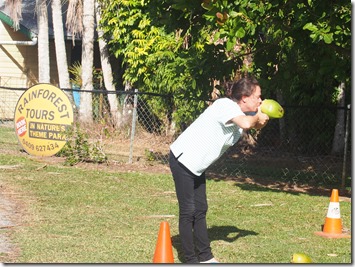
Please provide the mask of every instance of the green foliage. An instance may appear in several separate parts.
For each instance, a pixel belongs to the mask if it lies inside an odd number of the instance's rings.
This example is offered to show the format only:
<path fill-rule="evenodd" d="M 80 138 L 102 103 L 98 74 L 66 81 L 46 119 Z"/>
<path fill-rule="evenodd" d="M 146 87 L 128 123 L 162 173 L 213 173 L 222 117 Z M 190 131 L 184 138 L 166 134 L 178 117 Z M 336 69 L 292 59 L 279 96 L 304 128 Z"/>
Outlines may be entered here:
<path fill-rule="evenodd" d="M 350 95 L 350 80 L 351 74 L 350 63 L 351 57 L 350 32 L 351 4 L 344 1 L 337 2 L 309 1 L 306 3 L 299 3 L 295 5 L 290 2 L 273 6 L 268 10 L 264 26 L 258 31 L 265 33 L 265 39 L 255 43 L 255 51 L 254 60 L 263 82 L 264 94 L 274 96 L 277 90 L 283 93 L 286 103 L 303 105 L 322 104 L 334 105 L 334 98 L 331 97 L 335 88 L 342 82 L 346 82 L 347 95 Z"/>
<path fill-rule="evenodd" d="M 89 142 L 88 134 L 82 131 L 78 122 L 74 126 L 70 127 L 65 133 L 67 137 L 67 142 L 63 148 L 55 156 L 65 157 L 65 165 L 68 165 L 72 166 L 82 162 L 103 163 L 107 161 L 107 157 L 103 150 L 101 145 L 100 145 L 99 141 L 92 143 Z"/>
<path fill-rule="evenodd" d="M 69 67 L 68 70 L 71 76 L 70 82 L 75 85 L 79 86 L 81 89 L 82 83 L 82 77 L 81 79 L 82 72 L 82 68 L 81 63 L 77 62 L 73 62 L 75 63 Z M 102 71 L 97 69 L 93 68 L 92 73 L 93 71 L 93 78 L 94 88 L 97 89 L 101 88 L 103 83 L 103 76 Z"/>
<path fill-rule="evenodd" d="M 283 94 L 285 103 L 307 105 L 334 104 L 333 92 L 342 81 L 346 83 L 347 96 L 350 96 L 351 58 L 351 3 L 344 0 L 333 2 L 318 0 L 310 0 L 302 2 L 285 1 L 215 0 L 192 1 L 184 0 L 148 0 L 144 1 L 132 0 L 117 0 L 108 2 L 102 1 L 103 12 L 101 24 L 113 53 L 122 60 L 124 82 L 129 82 L 141 91 L 169 94 L 175 97 L 172 102 L 150 102 L 157 111 L 172 105 L 177 126 L 187 116 L 189 120 L 194 117 L 193 113 L 204 108 L 204 104 L 193 105 L 192 110 L 184 110 L 184 100 L 194 98 L 209 100 L 213 80 L 223 80 L 233 78 L 248 71 L 259 78 L 263 88 L 263 96 L 275 97 L 277 91 Z"/>
<path fill-rule="evenodd" d="M 79 62 L 75 62 L 73 65 L 69 66 L 68 70 L 71 76 L 70 82 L 75 85 L 79 86 L 81 89 L 82 83 L 81 75 L 82 71 L 81 64 Z"/>
<path fill-rule="evenodd" d="M 156 159 L 154 153 L 155 152 L 151 149 L 145 149 L 144 153 L 147 161 L 155 161 Z"/>
<path fill-rule="evenodd" d="M 172 107 L 180 107 L 173 110 L 175 123 L 179 126 L 181 121 L 187 121 L 180 114 L 187 116 L 191 119 L 195 116 L 182 107 L 193 105 L 193 110 L 200 109 L 201 105 L 191 102 L 187 106 L 184 102 L 194 98 L 209 99 L 212 88 L 212 79 L 222 79 L 235 62 L 228 62 L 227 56 L 222 52 L 220 47 L 211 43 L 212 28 L 208 25 L 202 26 L 206 23 L 202 15 L 203 10 L 198 2 L 191 3 L 184 1 L 117 1 L 107 6 L 103 3 L 102 26 L 107 35 L 110 36 L 110 45 L 116 57 L 122 57 L 125 70 L 123 77 L 141 91 L 159 93 L 170 94 L 174 96 L 173 102 L 159 102 L 147 99 L 148 104 L 154 107 L 157 114 L 162 110 Z"/>
<path fill-rule="evenodd" d="M 183 34 L 179 35 L 171 25 L 163 25 L 162 21 L 171 23 L 164 2 L 156 4 L 162 8 L 152 8 L 152 3 L 147 6 L 147 2 L 139 1 L 118 1 L 108 6 L 103 15 L 103 24 L 107 23 L 107 26 L 103 26 L 108 35 L 112 36 L 110 44 L 116 56 L 123 58 L 124 65 L 129 67 L 127 67 L 123 76 L 126 82 L 129 82 L 141 91 L 168 94 L 173 93 L 177 96 L 182 98 L 187 97 L 194 97 L 201 94 L 201 89 L 196 89 L 199 79 L 190 74 L 197 71 L 196 61 L 199 60 L 188 55 L 190 51 L 180 50 L 185 40 Z M 161 102 L 149 98 L 145 101 L 150 105 L 155 107 L 155 112 L 163 121 L 166 114 L 159 115 L 161 110 L 166 110 L 173 102 Z M 108 12 L 113 12 L 118 15 L 115 19 L 111 19 Z M 173 28 L 168 32 L 166 28 Z"/>

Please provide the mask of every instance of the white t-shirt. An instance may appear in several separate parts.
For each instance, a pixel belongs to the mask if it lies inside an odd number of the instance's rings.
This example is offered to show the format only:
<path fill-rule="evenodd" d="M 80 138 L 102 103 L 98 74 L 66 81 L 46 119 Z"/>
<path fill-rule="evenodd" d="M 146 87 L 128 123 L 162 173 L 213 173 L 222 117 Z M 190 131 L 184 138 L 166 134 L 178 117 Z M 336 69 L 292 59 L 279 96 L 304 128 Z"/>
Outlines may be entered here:
<path fill-rule="evenodd" d="M 227 98 L 222 98 L 217 100 L 202 113 L 171 145 L 170 148 L 175 157 L 178 157 L 178 161 L 196 175 L 199 176 L 213 163 L 219 158 L 220 158 L 227 149 L 235 144 L 241 136 L 243 129 L 232 123 L 226 123 L 233 118 L 240 115 L 245 115 L 242 111 L 237 103 Z"/>

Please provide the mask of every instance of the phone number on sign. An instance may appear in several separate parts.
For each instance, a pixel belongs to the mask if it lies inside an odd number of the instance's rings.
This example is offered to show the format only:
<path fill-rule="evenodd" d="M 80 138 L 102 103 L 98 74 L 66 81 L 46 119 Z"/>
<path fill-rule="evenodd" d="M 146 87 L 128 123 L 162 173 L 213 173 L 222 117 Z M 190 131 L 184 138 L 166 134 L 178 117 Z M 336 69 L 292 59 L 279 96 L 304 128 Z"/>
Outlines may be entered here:
<path fill-rule="evenodd" d="M 51 151 L 60 147 L 59 146 L 57 143 L 45 145 L 35 145 L 31 143 L 24 139 L 22 141 L 23 145 L 32 150 L 40 151 L 43 152 L 47 151 Z"/>

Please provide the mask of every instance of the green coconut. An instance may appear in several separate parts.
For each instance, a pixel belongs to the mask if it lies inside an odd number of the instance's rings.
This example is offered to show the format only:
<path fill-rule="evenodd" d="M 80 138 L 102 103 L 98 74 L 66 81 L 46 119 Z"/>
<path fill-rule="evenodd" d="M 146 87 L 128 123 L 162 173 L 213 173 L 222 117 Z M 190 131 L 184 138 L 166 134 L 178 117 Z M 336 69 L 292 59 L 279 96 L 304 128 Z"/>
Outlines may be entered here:
<path fill-rule="evenodd" d="M 312 263 L 312 262 L 311 258 L 307 255 L 303 253 L 294 253 L 292 257 L 291 263 Z"/>
<path fill-rule="evenodd" d="M 264 99 L 261 105 L 261 111 L 269 116 L 269 118 L 282 118 L 284 114 L 284 110 L 280 104 L 276 101 L 271 99 Z"/>

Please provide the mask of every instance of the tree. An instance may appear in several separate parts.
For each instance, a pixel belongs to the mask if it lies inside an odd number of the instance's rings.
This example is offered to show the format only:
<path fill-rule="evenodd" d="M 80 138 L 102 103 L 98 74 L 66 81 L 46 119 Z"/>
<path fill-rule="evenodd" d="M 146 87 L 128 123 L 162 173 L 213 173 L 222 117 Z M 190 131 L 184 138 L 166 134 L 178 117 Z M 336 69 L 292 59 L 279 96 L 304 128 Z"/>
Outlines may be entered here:
<path fill-rule="evenodd" d="M 263 84 L 265 95 L 271 97 L 281 96 L 286 104 L 297 105 L 335 106 L 339 102 L 344 108 L 346 95 L 350 96 L 351 58 L 351 24 L 351 4 L 347 1 L 326 2 L 317 0 L 296 3 L 292 1 L 278 2 L 253 2 L 241 0 L 233 3 L 225 1 L 208 1 L 206 17 L 210 22 L 217 20 L 219 27 L 217 37 L 226 39 L 226 51 L 233 52 L 237 56 L 249 54 L 253 57 L 252 69 L 258 73 Z M 338 108 L 337 116 L 334 120 L 335 133 L 333 139 L 333 147 L 326 147 L 334 153 L 342 151 L 344 146 L 344 120 L 345 116 L 344 109 Z M 242 45 L 239 51 L 233 51 L 233 44 L 238 40 L 242 40 Z M 325 109 L 319 109 L 317 116 L 320 112 L 327 116 L 329 111 Z M 313 137 L 319 135 L 317 127 L 308 130 L 314 131 Z M 220 20 L 222 13 L 227 15 Z M 322 140 L 323 144 L 327 140 Z"/>
<path fill-rule="evenodd" d="M 103 36 L 104 34 L 102 30 L 99 26 L 99 23 L 101 19 L 101 9 L 100 5 L 98 2 L 95 3 L 96 19 L 98 25 L 97 30 L 98 34 L 98 38 L 100 53 L 101 64 L 103 75 L 105 87 L 109 93 L 108 95 L 108 99 L 110 106 L 110 111 L 112 120 L 112 124 L 119 127 L 121 123 L 121 119 L 122 115 L 118 109 L 119 105 L 117 97 L 115 93 L 115 87 L 113 81 L 113 77 L 111 65 L 109 59 L 110 58 L 109 53 L 109 49 L 106 41 Z"/>
<path fill-rule="evenodd" d="M 52 0 L 52 11 L 53 25 L 55 40 L 55 44 L 56 58 L 60 88 L 70 89 L 70 83 L 68 67 L 66 48 L 64 37 L 64 28 L 62 18 L 62 9 L 61 0 Z M 74 103 L 73 94 L 67 94 L 71 102 Z"/>
<path fill-rule="evenodd" d="M 46 1 L 44 0 L 36 0 L 37 17 L 38 35 L 38 60 L 39 82 L 42 83 L 50 83 L 50 71 L 49 50 L 49 46 L 48 23 L 48 17 Z"/>
<path fill-rule="evenodd" d="M 342 154 L 344 150 L 345 143 L 344 142 L 345 138 L 346 124 L 345 125 L 346 117 L 346 111 L 345 106 L 346 108 L 345 95 L 345 88 L 345 84 L 344 82 L 339 85 L 337 96 L 337 105 L 339 108 L 337 111 L 337 116 L 336 123 L 334 131 L 334 136 L 332 144 L 332 154 Z"/>
<path fill-rule="evenodd" d="M 174 94 L 174 105 L 179 105 L 179 110 L 174 110 L 175 120 L 189 121 L 189 114 L 200 112 L 204 105 L 195 105 L 192 110 L 185 110 L 179 96 L 186 98 L 191 97 L 208 99 L 213 80 L 230 79 L 245 73 L 252 73 L 259 78 L 266 96 L 283 98 L 285 105 L 324 105 L 335 106 L 336 102 L 335 93 L 340 84 L 344 81 L 346 94 L 350 95 L 351 59 L 351 4 L 344 0 L 333 2 L 317 0 L 310 0 L 305 2 L 283 1 L 261 1 L 239 0 L 235 1 L 217 0 L 191 1 L 185 0 L 113 1 L 102 13 L 102 26 L 110 41 L 113 53 L 124 62 L 125 71 L 123 75 L 124 81 L 129 81 L 141 91 L 147 91 Z M 327 111 L 321 110 L 325 115 Z"/>
<path fill-rule="evenodd" d="M 223 61 L 223 55 L 215 57 L 217 51 L 204 49 L 204 43 L 209 36 L 207 30 L 203 30 L 192 23 L 188 17 L 181 12 L 170 7 L 167 1 L 116 1 L 105 8 L 102 15 L 103 29 L 109 38 L 113 53 L 118 57 L 123 57 L 125 72 L 124 76 L 125 82 L 129 81 L 134 86 L 142 88 L 146 91 L 162 92 L 166 93 L 182 89 L 188 95 L 200 95 L 200 90 L 206 84 L 210 87 L 210 79 L 195 80 L 198 76 L 190 74 L 197 72 L 209 72 L 212 67 L 216 70 L 212 76 L 218 75 L 215 66 Z M 204 53 L 210 53 L 210 57 L 202 58 Z M 196 21 L 201 20 L 201 16 L 197 16 Z M 185 74 L 179 74 L 182 70 Z M 197 2 L 197 7 L 201 8 Z"/>
<path fill-rule="evenodd" d="M 79 117 L 81 122 L 88 123 L 93 123 L 92 104 L 93 80 L 93 61 L 94 41 L 95 19 L 95 0 L 83 0 L 83 24 L 82 47 L 82 90 L 87 92 L 82 92 L 80 99 Z"/>
<path fill-rule="evenodd" d="M 205 47 L 205 43 L 209 43 L 210 35 L 208 29 L 201 29 L 204 20 L 201 16 L 202 8 L 198 2 L 192 1 L 200 15 L 184 15 L 181 11 L 169 7 L 169 1 L 115 1 L 103 9 L 102 20 L 103 29 L 115 56 L 123 60 L 124 76 L 123 74 L 124 83 L 129 83 L 140 91 L 170 94 L 175 94 L 175 103 L 168 99 L 158 102 L 153 98 L 147 99 L 161 118 L 171 115 L 165 113 L 167 108 L 172 109 L 176 106 L 180 107 L 175 112 L 178 126 L 180 120 L 188 123 L 200 109 L 206 105 L 191 100 L 191 98 L 201 98 L 208 99 L 214 78 L 222 78 L 230 66 L 229 62 L 223 64 L 226 59 L 225 55 L 219 52 L 220 48 L 212 44 Z M 172 121 L 167 117 L 165 121 Z"/>

